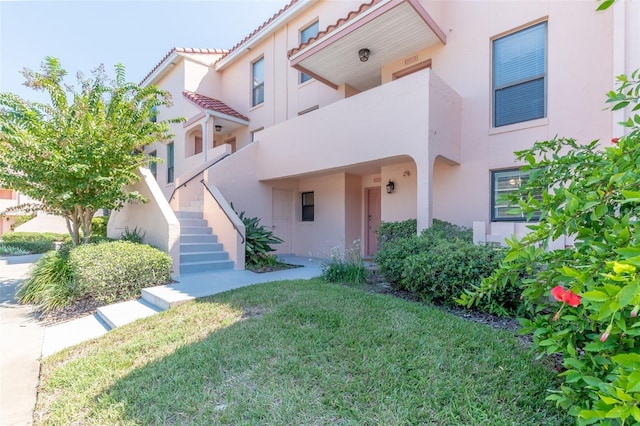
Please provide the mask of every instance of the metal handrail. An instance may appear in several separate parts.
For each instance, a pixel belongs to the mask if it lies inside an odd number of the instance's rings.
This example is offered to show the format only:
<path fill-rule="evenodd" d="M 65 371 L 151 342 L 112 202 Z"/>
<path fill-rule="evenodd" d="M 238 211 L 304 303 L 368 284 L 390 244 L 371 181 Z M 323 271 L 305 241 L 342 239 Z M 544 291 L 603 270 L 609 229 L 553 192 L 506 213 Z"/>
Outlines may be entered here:
<path fill-rule="evenodd" d="M 210 168 L 217 164 L 221 161 L 230 156 L 232 154 L 225 154 L 224 156 L 217 160 L 213 163 L 191 177 L 185 181 L 185 182 L 174 188 L 169 199 L 169 200 L 173 200 L 174 198 L 175 193 L 181 188 L 186 187 L 187 184 L 198 176 L 205 171 Z"/>
<path fill-rule="evenodd" d="M 234 222 L 226 211 L 214 195 L 208 186 L 205 180 L 203 179 L 199 182 L 201 182 L 207 191 L 216 202 L 220 208 L 224 213 L 227 217 L 228 219 L 231 223 L 233 227 L 238 233 L 242 239 L 242 244 L 244 244 L 246 240 L 245 241 L 245 237 L 236 226 Z"/>

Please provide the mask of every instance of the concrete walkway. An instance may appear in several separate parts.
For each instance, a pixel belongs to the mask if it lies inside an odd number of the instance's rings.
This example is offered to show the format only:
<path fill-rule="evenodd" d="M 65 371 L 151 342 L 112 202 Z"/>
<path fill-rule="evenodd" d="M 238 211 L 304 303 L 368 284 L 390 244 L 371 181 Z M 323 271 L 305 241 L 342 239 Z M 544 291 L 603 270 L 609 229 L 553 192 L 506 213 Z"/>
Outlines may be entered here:
<path fill-rule="evenodd" d="M 31 307 L 18 305 L 14 301 L 15 286 L 28 276 L 30 268 L 40 255 L 0 258 L 0 426 L 11 425 L 30 425 L 32 421 L 32 412 L 35 404 L 39 371 L 39 359 L 80 343 L 100 336 L 112 329 L 193 300 L 229 290 L 250 285 L 281 280 L 306 279 L 321 275 L 322 260 L 292 256 L 282 256 L 279 260 L 303 267 L 259 274 L 248 271 L 237 271 L 231 270 L 185 275 L 177 278 L 177 283 L 143 289 L 141 299 L 99 307 L 96 314 L 49 327 L 41 327 L 33 319 Z"/>

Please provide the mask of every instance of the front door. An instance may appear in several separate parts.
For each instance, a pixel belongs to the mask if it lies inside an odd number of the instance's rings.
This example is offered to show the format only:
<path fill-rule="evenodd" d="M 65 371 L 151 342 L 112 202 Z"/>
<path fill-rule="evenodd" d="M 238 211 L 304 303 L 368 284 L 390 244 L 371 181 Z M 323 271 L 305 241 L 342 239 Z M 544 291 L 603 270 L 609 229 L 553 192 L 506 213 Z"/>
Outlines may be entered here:
<path fill-rule="evenodd" d="M 292 238 L 292 191 L 273 189 L 272 196 L 272 212 L 273 224 L 272 224 L 274 235 L 283 240 L 283 242 L 272 247 L 280 253 L 292 253 L 292 246 L 291 242 Z"/>
<path fill-rule="evenodd" d="M 365 218 L 367 226 L 366 233 L 366 251 L 365 249 L 366 256 L 374 256 L 377 251 L 378 245 L 377 232 L 381 222 L 381 191 L 379 187 L 375 188 L 367 188 L 366 197 L 366 218 Z"/>

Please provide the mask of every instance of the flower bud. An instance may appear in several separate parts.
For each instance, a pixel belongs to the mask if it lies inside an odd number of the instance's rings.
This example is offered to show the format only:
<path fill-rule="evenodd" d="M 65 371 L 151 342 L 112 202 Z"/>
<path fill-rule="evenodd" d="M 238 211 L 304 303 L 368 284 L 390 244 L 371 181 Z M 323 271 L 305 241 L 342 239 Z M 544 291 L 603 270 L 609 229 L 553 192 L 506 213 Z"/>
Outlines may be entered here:
<path fill-rule="evenodd" d="M 600 340 L 601 342 L 605 342 L 608 338 L 610 333 L 609 331 L 606 331 L 601 335 Z"/>
<path fill-rule="evenodd" d="M 636 318 L 640 309 L 640 305 L 636 306 L 635 306 L 633 310 L 632 310 L 630 315 L 632 318 Z"/>

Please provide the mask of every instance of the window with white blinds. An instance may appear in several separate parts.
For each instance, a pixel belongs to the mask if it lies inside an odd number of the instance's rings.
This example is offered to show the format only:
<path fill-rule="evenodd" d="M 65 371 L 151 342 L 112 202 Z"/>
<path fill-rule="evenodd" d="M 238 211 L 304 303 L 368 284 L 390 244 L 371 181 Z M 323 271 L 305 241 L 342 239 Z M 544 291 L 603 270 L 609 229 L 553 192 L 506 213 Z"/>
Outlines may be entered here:
<path fill-rule="evenodd" d="M 543 22 L 500 38 L 493 41 L 493 126 L 497 127 L 546 117 L 546 69 L 547 23 Z"/>

